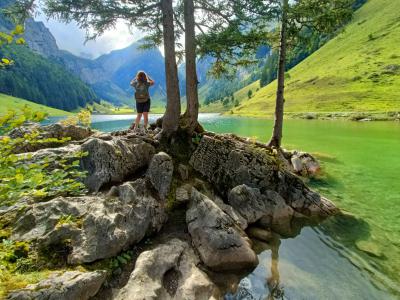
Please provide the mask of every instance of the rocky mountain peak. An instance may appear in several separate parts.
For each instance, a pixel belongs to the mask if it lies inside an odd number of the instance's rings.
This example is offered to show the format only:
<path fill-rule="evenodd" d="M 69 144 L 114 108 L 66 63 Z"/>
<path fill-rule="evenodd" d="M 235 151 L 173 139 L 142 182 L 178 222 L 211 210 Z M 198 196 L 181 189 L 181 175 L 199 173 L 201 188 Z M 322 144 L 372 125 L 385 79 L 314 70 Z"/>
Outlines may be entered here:
<path fill-rule="evenodd" d="M 56 40 L 49 30 L 44 24 L 43 22 L 37 22 L 30 18 L 26 20 L 25 27 L 25 38 L 28 45 L 31 49 L 46 57 L 57 57 L 61 54 L 57 44 Z"/>

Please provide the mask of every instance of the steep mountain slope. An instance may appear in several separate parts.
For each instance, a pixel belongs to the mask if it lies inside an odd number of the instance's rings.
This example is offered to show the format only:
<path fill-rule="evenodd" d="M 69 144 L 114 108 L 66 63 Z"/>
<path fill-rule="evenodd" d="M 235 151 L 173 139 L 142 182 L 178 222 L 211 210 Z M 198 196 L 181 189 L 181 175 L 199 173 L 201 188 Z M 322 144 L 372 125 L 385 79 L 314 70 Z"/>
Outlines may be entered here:
<path fill-rule="evenodd" d="M 356 12 L 354 18 L 344 31 L 298 65 L 289 71 L 290 78 L 286 84 L 286 94 L 285 111 L 289 113 L 306 112 L 345 112 L 360 111 L 365 112 L 400 111 L 400 52 L 398 46 L 400 42 L 400 1 L 380 0 L 370 0 Z M 274 82 L 254 93 L 249 101 L 246 96 L 241 97 L 241 105 L 231 110 L 233 114 L 262 116 L 271 115 L 274 109 L 276 82 Z"/>
<path fill-rule="evenodd" d="M 12 109 L 17 110 L 22 108 L 26 106 L 30 107 L 33 111 L 39 111 L 47 113 L 50 116 L 66 116 L 72 114 L 68 112 L 61 110 L 38 104 L 33 102 L 18 98 L 3 94 L 0 94 L 0 115 L 5 114 L 8 110 Z"/>
<path fill-rule="evenodd" d="M 25 46 L 13 46 L 0 49 L 0 55 L 12 58 L 16 61 L 13 66 L 6 69 L 0 70 L 0 92 L 10 95 L 26 99 L 37 103 L 60 109 L 71 111 L 80 107 L 84 107 L 88 104 L 98 100 L 98 98 L 90 87 L 89 87 L 76 76 L 66 70 L 61 66 L 48 60 Z"/>
<path fill-rule="evenodd" d="M 58 64 L 37 53 L 39 50 L 45 52 L 47 56 L 57 51 L 58 49 L 55 39 L 43 24 L 31 20 L 27 20 L 25 37 L 30 47 L 13 45 L 3 46 L 0 50 L 1 57 L 6 57 L 14 60 L 15 64 L 11 67 L 0 70 L 0 92 L 19 97 L 42 104 L 56 108 L 67 110 L 73 110 L 98 100 L 93 90 L 79 78 Z M 0 31 L 10 32 L 15 26 L 0 13 Z M 8 0 L 0 3 L 0 9 L 12 4 L 13 0 Z"/>

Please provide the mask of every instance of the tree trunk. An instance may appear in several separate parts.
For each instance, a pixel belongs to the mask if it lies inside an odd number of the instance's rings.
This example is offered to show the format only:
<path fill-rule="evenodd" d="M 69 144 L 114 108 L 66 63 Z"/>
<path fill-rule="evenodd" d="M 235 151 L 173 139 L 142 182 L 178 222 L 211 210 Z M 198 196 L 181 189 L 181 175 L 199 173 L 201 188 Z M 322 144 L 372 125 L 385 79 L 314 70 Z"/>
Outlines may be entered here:
<path fill-rule="evenodd" d="M 287 18 L 288 0 L 283 0 L 283 8 L 281 24 L 280 40 L 278 69 L 277 82 L 276 104 L 275 111 L 275 117 L 274 124 L 273 133 L 268 145 L 280 148 L 281 144 L 282 136 L 283 125 L 284 103 L 285 74 L 286 54 L 286 38 L 287 22 Z"/>
<path fill-rule="evenodd" d="M 186 76 L 186 90 L 187 106 L 185 114 L 185 118 L 187 123 L 187 128 L 190 132 L 194 131 L 198 124 L 198 113 L 199 109 L 198 94 L 198 82 L 196 68 L 196 49 L 195 30 L 194 9 L 194 5 L 193 0 L 184 0 L 184 11 L 185 33 Z"/>
<path fill-rule="evenodd" d="M 173 17 L 173 9 L 172 0 L 161 0 L 161 7 L 163 16 L 162 20 L 163 26 L 164 52 L 165 60 L 166 84 L 167 96 L 167 102 L 166 111 L 163 118 L 162 129 L 163 135 L 170 136 L 172 133 L 177 131 L 179 124 L 179 119 L 181 111 L 180 98 L 179 83 L 176 60 L 175 43 L 175 37 Z"/>

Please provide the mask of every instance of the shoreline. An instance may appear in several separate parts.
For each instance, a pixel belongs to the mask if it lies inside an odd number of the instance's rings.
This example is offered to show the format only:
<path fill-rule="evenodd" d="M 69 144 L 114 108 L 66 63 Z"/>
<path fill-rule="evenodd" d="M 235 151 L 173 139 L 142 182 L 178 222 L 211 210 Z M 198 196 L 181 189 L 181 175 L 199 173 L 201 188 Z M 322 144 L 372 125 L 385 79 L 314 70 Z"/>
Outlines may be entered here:
<path fill-rule="evenodd" d="M 398 112 L 300 112 L 298 113 L 288 112 L 284 114 L 284 119 L 293 119 L 316 120 L 339 120 L 363 122 L 382 121 L 400 121 L 400 111 Z M 271 119 L 275 118 L 273 113 L 267 114 L 240 114 L 228 112 L 222 112 L 221 115 L 224 116 L 228 116 L 243 117 L 264 119 L 266 118 Z"/>

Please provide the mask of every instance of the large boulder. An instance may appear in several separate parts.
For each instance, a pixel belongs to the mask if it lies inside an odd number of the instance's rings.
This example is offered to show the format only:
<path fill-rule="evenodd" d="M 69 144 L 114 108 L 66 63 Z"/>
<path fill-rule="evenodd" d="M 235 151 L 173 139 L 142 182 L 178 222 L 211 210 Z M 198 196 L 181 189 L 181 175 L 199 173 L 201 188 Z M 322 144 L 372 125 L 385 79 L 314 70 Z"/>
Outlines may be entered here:
<path fill-rule="evenodd" d="M 74 160 L 74 154 L 85 151 L 87 155 L 81 158 L 80 166 L 85 171 L 87 171 L 87 175 L 84 181 L 90 192 L 97 192 L 104 186 L 122 182 L 127 178 L 136 172 L 148 166 L 152 157 L 155 153 L 155 147 L 140 138 L 132 137 L 116 137 L 107 135 L 105 136 L 91 137 L 82 144 L 71 144 L 57 148 L 42 149 L 34 152 L 28 162 L 36 162 L 46 159 L 50 159 L 55 162 L 48 167 L 53 168 L 57 167 L 57 161 L 64 159 Z"/>
<path fill-rule="evenodd" d="M 231 217 L 230 217 L 210 199 L 193 188 L 189 208 L 186 213 L 186 221 L 188 226 L 188 230 L 192 238 L 193 243 L 197 250 L 203 263 L 214 271 L 239 270 L 251 268 L 256 266 L 258 262 L 257 256 L 251 248 L 250 240 L 239 226 L 234 221 Z"/>
<path fill-rule="evenodd" d="M 61 139 L 67 137 L 74 141 L 78 141 L 87 138 L 95 132 L 89 128 L 76 125 L 63 125 L 58 123 L 44 126 L 40 126 L 35 123 L 29 125 L 16 128 L 11 131 L 9 135 L 12 138 L 23 138 L 25 134 L 30 134 L 36 131 L 39 135 L 39 138 L 44 138 L 42 139 L 51 138 Z"/>
<path fill-rule="evenodd" d="M 128 299 L 132 300 L 169 299 L 202 300 L 215 299 L 214 296 L 217 292 L 217 288 L 211 281 L 207 275 L 197 267 L 199 260 L 188 243 L 177 239 L 173 239 L 166 243 L 159 245 L 153 249 L 141 253 L 136 262 L 135 268 L 126 286 L 119 290 L 114 298 L 116 300 L 123 300 Z"/>
<path fill-rule="evenodd" d="M 208 181 L 213 183 L 215 187 L 221 194 L 226 196 L 230 190 L 239 185 L 244 184 L 252 188 L 258 188 L 262 193 L 265 191 L 275 191 L 283 198 L 288 205 L 298 212 L 308 216 L 325 217 L 336 213 L 338 210 L 329 200 L 323 197 L 306 187 L 302 180 L 295 175 L 285 170 L 280 164 L 280 160 L 275 156 L 271 150 L 263 146 L 257 144 L 247 143 L 241 139 L 231 135 L 217 135 L 210 134 L 204 135 L 199 145 L 190 158 L 190 164 L 193 168 L 204 176 Z"/>
<path fill-rule="evenodd" d="M 166 215 L 164 209 L 164 203 L 152 194 L 152 189 L 146 179 L 139 179 L 134 182 L 128 182 L 113 189 L 116 196 L 107 198 L 96 196 L 74 197 L 67 198 L 59 197 L 47 202 L 34 204 L 28 208 L 22 216 L 15 222 L 11 238 L 15 240 L 24 240 L 36 242 L 39 248 L 46 250 L 61 246 L 67 241 L 70 250 L 67 259 L 70 264 L 86 263 L 114 256 L 131 245 L 140 241 L 148 234 L 159 231 L 166 220 Z"/>
<path fill-rule="evenodd" d="M 146 175 L 154 187 L 158 192 L 161 198 L 165 199 L 169 192 L 172 180 L 173 170 L 174 170 L 173 161 L 171 157 L 167 154 L 163 152 L 159 152 L 152 158 Z"/>
<path fill-rule="evenodd" d="M 89 173 L 84 182 L 90 191 L 97 191 L 106 184 L 119 183 L 129 176 L 134 174 L 137 171 L 147 166 L 155 153 L 155 149 L 153 146 L 139 138 L 134 138 L 114 137 L 110 140 L 105 140 L 97 138 L 91 138 L 81 145 L 81 151 L 88 152 L 88 155 L 82 158 L 81 163 L 81 167 Z"/>
<path fill-rule="evenodd" d="M 13 152 L 16 153 L 33 152 L 42 149 L 59 147 L 65 145 L 68 141 L 80 141 L 85 139 L 89 137 L 94 134 L 94 131 L 89 128 L 75 125 L 64 125 L 56 123 L 57 124 L 46 125 L 48 126 L 40 126 L 36 124 L 32 124 L 24 126 L 19 127 L 12 130 L 9 134 L 10 137 L 14 139 L 19 138 L 23 138 L 27 134 L 38 133 L 38 139 L 56 139 L 54 140 L 49 140 L 39 143 L 33 143 L 26 141 L 17 147 Z M 63 141 L 64 138 L 68 138 L 68 140 Z"/>
<path fill-rule="evenodd" d="M 13 300 L 28 300 L 32 299 L 41 300 L 69 300 L 73 299 L 86 300 L 96 295 L 106 278 L 106 273 L 102 271 L 86 272 L 74 271 L 68 271 L 63 273 L 55 272 L 48 278 L 36 284 L 29 285 L 25 288 L 11 292 L 6 299 Z"/>

